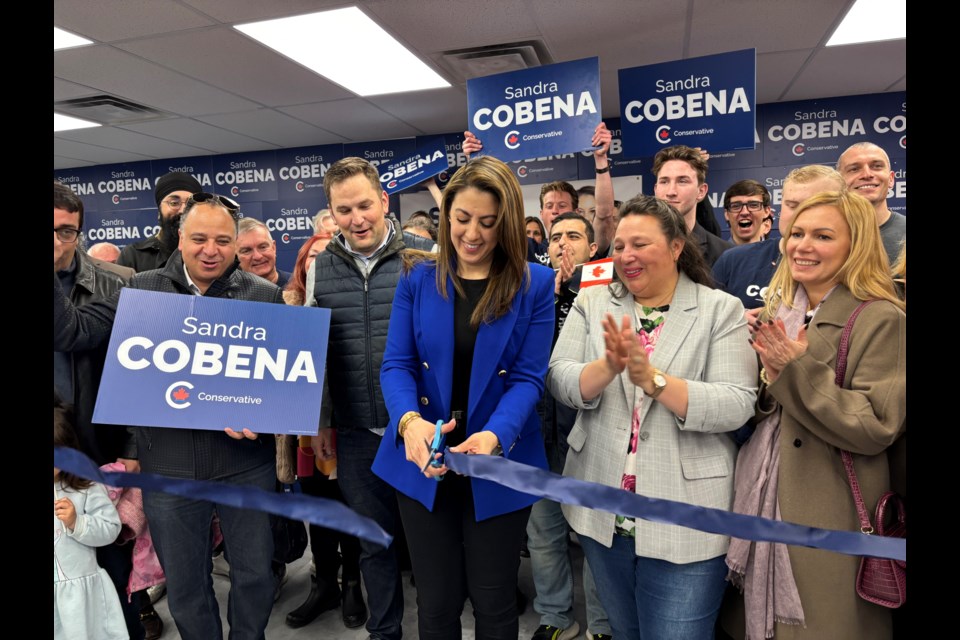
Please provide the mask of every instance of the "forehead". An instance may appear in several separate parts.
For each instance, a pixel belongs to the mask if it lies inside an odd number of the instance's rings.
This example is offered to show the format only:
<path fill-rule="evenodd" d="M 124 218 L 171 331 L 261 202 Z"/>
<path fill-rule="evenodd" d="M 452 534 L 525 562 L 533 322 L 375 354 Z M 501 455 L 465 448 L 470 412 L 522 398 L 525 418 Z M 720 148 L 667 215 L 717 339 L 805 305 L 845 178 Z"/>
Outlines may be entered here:
<path fill-rule="evenodd" d="M 264 228 L 258 226 L 238 235 L 238 242 L 241 244 L 247 244 L 252 245 L 270 241 Z"/>
<path fill-rule="evenodd" d="M 841 213 L 836 207 L 829 205 L 821 205 L 804 210 L 797 216 L 794 223 L 794 227 L 820 227 L 838 229 L 846 229 L 847 225 Z"/>
<path fill-rule="evenodd" d="M 544 196 L 544 202 L 550 202 L 554 203 L 561 202 L 566 202 L 572 206 L 572 196 L 568 192 L 560 190 L 554 190 L 546 193 Z"/>
<path fill-rule="evenodd" d="M 562 220 L 553 224 L 551 231 L 551 237 L 558 234 L 577 233 L 586 236 L 586 228 L 584 223 L 579 220 Z"/>
<path fill-rule="evenodd" d="M 70 212 L 64 209 L 55 207 L 53 210 L 54 216 L 54 221 L 55 225 L 72 223 L 74 226 L 78 226 L 79 222 L 79 211 L 75 212 Z"/>
<path fill-rule="evenodd" d="M 782 198 L 784 200 L 792 200 L 800 202 L 822 192 L 839 190 L 833 181 L 827 178 L 820 178 L 808 183 L 798 183 L 789 181 L 784 184 Z"/>
<path fill-rule="evenodd" d="M 236 235 L 236 225 L 231 215 L 222 207 L 210 204 L 203 203 L 194 206 L 184 223 L 183 229 L 185 234 L 196 233 L 210 233 Z"/>
<path fill-rule="evenodd" d="M 657 177 L 659 179 L 665 177 L 689 177 L 695 180 L 697 179 L 697 172 L 690 164 L 682 160 L 671 160 L 664 163 L 661 167 Z"/>
<path fill-rule="evenodd" d="M 647 237 L 660 237 L 664 235 L 661 229 L 658 221 L 654 216 L 645 214 L 632 214 L 624 217 L 617 226 L 616 237 L 620 238 L 641 235 Z"/>
<path fill-rule="evenodd" d="M 372 185 L 365 175 L 361 173 L 349 177 L 330 186 L 330 202 L 331 208 L 335 208 L 341 204 L 369 199 L 375 200 L 380 197 L 381 192 Z"/>
<path fill-rule="evenodd" d="M 763 198 L 762 194 L 750 194 L 748 195 L 738 195 L 729 197 L 730 202 L 741 202 L 758 201 L 762 202 Z"/>
<path fill-rule="evenodd" d="M 193 194 L 192 192 L 184 190 L 179 190 L 167 194 L 164 198 L 164 200 L 171 198 L 178 198 L 181 200 L 186 200 L 190 198 Z"/>
<path fill-rule="evenodd" d="M 842 155 L 839 163 L 842 170 L 852 165 L 871 165 L 879 162 L 886 168 L 889 164 L 884 152 L 879 147 L 857 147 L 847 151 Z"/>

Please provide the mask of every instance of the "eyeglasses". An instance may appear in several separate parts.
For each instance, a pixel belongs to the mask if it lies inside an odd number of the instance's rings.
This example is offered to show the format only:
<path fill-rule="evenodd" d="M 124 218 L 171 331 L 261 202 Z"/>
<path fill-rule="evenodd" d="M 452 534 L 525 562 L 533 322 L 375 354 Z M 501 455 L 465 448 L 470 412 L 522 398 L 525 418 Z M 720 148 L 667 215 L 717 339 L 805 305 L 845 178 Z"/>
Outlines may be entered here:
<path fill-rule="evenodd" d="M 76 241 L 80 232 L 78 229 L 67 227 L 60 228 L 55 228 L 54 231 L 60 241 L 64 243 L 72 243 Z"/>
<path fill-rule="evenodd" d="M 194 193 L 187 202 L 188 209 L 195 204 L 202 203 L 207 203 L 211 202 L 222 206 L 232 213 L 239 212 L 240 206 L 237 202 L 226 196 L 203 192 Z"/>
<path fill-rule="evenodd" d="M 161 202 L 169 207 L 173 209 L 179 209 L 184 206 L 187 202 L 187 200 L 184 200 L 178 197 L 173 197 L 162 200 Z"/>
<path fill-rule="evenodd" d="M 726 209 L 733 213 L 740 213 L 745 205 L 750 212 L 758 212 L 762 210 L 764 206 L 762 201 L 749 201 L 747 202 L 733 202 L 726 205 Z"/>

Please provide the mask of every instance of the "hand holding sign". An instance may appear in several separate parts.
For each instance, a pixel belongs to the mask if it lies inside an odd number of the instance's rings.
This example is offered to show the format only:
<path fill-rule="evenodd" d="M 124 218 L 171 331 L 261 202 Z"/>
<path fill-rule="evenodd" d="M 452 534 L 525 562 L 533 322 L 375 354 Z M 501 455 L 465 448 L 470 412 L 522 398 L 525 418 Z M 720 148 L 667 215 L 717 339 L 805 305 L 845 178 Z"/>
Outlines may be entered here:
<path fill-rule="evenodd" d="M 472 154 L 481 151 L 483 147 L 482 144 L 476 135 L 469 131 L 465 131 L 464 134 L 465 139 L 463 143 L 462 150 L 467 157 L 469 159 Z"/>
<path fill-rule="evenodd" d="M 599 160 L 607 157 L 612 140 L 612 135 L 605 123 L 601 122 L 596 128 L 591 143 L 596 149 L 594 153 L 595 158 Z"/>
<path fill-rule="evenodd" d="M 253 440 L 257 439 L 259 437 L 257 433 L 253 432 L 247 428 L 242 429 L 242 432 L 238 432 L 231 428 L 227 427 L 224 430 L 227 435 L 232 438 L 238 440 L 246 439 Z"/>

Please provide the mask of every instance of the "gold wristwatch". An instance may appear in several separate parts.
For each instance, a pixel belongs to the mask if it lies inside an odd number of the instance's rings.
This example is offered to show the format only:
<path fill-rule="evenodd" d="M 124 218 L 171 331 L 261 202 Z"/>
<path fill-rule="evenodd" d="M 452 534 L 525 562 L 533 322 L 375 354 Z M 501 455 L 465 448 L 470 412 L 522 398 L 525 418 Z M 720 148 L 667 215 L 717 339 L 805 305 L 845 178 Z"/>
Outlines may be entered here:
<path fill-rule="evenodd" d="M 666 386 L 667 381 L 662 371 L 658 369 L 654 369 L 653 377 L 652 380 L 654 384 L 654 391 L 648 396 L 652 399 L 656 399 L 662 392 Z"/>

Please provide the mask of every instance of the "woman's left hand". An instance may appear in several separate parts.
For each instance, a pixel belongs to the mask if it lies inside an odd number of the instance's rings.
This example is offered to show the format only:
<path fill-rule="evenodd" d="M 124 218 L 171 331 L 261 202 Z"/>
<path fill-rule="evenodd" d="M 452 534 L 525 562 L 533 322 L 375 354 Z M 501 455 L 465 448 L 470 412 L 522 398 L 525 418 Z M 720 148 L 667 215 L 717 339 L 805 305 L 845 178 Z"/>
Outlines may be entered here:
<path fill-rule="evenodd" d="M 247 428 L 243 428 L 240 432 L 228 427 L 223 430 L 228 436 L 236 440 L 240 440 L 245 439 L 254 440 L 258 438 L 258 433 L 253 432 Z"/>
<path fill-rule="evenodd" d="M 638 387 L 639 387 L 648 395 L 653 392 L 653 381 L 654 369 L 650 363 L 646 351 L 641 344 L 635 333 L 631 332 L 630 339 L 628 343 L 627 360 L 627 369 L 631 382 Z"/>
<path fill-rule="evenodd" d="M 759 322 L 754 326 L 755 330 L 751 343 L 754 350 L 758 353 L 768 378 L 771 382 L 777 378 L 780 372 L 788 363 L 804 354 L 809 346 L 806 336 L 806 327 L 801 327 L 798 333 L 797 340 L 793 340 L 788 337 L 782 320 L 778 319 L 774 321 Z"/>
<path fill-rule="evenodd" d="M 480 431 L 470 436 L 461 444 L 455 447 L 450 447 L 450 451 L 455 453 L 478 454 L 490 455 L 499 444 L 499 440 L 496 434 L 490 431 Z"/>

